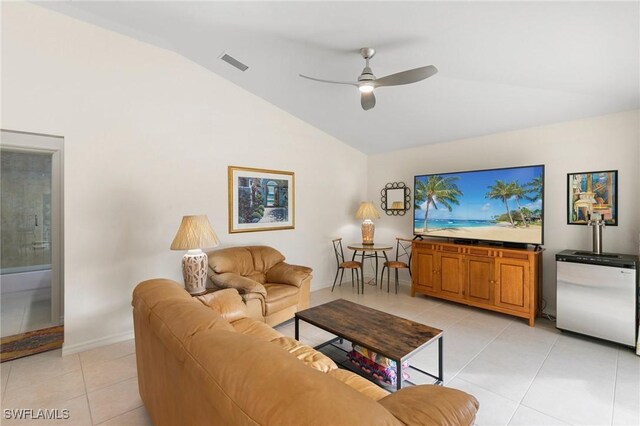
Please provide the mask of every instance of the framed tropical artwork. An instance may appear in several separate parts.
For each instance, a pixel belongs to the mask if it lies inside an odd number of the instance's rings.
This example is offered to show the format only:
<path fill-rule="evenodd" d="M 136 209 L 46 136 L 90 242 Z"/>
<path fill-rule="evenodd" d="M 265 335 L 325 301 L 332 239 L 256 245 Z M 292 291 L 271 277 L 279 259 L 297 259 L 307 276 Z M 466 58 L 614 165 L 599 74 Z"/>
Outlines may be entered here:
<path fill-rule="evenodd" d="M 567 220 L 568 224 L 574 224 L 583 225 L 587 224 L 590 219 L 597 220 L 604 220 L 607 226 L 618 226 L 618 195 L 617 191 L 618 177 L 618 170 L 609 170 L 605 171 L 573 173 L 568 173 L 567 208 Z"/>
<path fill-rule="evenodd" d="M 228 170 L 229 212 L 229 233 L 290 229 L 295 228 L 295 209 L 294 172 L 230 166 Z"/>

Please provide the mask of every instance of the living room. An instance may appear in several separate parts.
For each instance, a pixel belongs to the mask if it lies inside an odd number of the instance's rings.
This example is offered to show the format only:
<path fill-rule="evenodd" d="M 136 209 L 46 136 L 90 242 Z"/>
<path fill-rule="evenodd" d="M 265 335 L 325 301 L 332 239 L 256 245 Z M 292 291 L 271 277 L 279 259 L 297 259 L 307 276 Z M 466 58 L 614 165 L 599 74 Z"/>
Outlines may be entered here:
<path fill-rule="evenodd" d="M 289 263 L 313 268 L 311 305 L 335 297 L 359 299 L 348 280 L 331 294 L 337 264 L 330 241 L 341 236 L 346 243 L 360 241 L 361 222 L 354 217 L 361 200 L 380 205 L 380 192 L 388 182 L 403 182 L 412 188 L 416 175 L 544 164 L 545 170 L 543 267 L 541 290 L 547 316 L 556 316 L 556 254 L 564 249 L 591 250 L 591 229 L 567 224 L 567 173 L 618 170 L 619 224 L 603 229 L 604 251 L 637 255 L 640 235 L 640 190 L 640 136 L 638 32 L 638 3 L 424 3 L 292 4 L 204 3 L 215 12 L 210 30 L 195 4 L 180 6 L 159 3 L 39 4 L 23 2 L 2 2 L 2 129 L 64 137 L 63 215 L 64 344 L 61 357 L 42 374 L 48 381 L 60 378 L 49 370 L 76 371 L 82 359 L 114 344 L 113 352 L 130 351 L 133 337 L 132 291 L 139 282 L 160 276 L 183 283 L 180 261 L 184 253 L 168 249 L 184 215 L 206 214 L 221 243 L 218 248 L 265 244 L 280 251 Z M 229 165 L 295 172 L 295 228 L 281 231 L 229 233 L 228 169 Z M 438 66 L 439 73 L 410 87 L 380 88 L 375 108 L 363 112 L 354 89 L 303 80 L 298 73 L 324 79 L 354 80 L 365 64 L 357 49 L 370 45 L 379 49 L 370 66 L 380 76 L 428 64 Z M 620 385 L 607 381 L 600 386 L 611 388 L 610 424 L 635 424 L 640 415 L 638 407 L 617 418 L 612 395 L 624 392 L 629 400 L 640 397 L 640 358 L 603 342 L 588 340 L 584 350 L 615 351 L 613 373 L 630 379 Z M 398 236 L 412 237 L 412 211 L 403 216 L 382 216 L 376 221 L 375 241 L 390 243 Z M 520 403 L 502 417 L 482 417 L 500 406 L 480 397 L 478 424 L 508 424 Z M 412 278 L 403 270 L 399 298 L 388 303 L 429 307 L 430 298 L 407 296 Z M 174 11 L 193 31 L 159 37 L 151 31 L 172 20 Z M 23 405 L 4 407 L 13 373 L 2 363 L 3 408 L 30 408 Z M 217 59 L 225 51 L 250 66 L 244 73 Z M 414 16 L 428 20 L 424 32 L 415 34 L 417 22 L 403 24 L 397 17 Z M 571 415 L 555 420 L 576 424 L 594 424 Z M 280 73 L 283 77 L 267 85 L 258 75 Z M 369 8 L 362 23 L 353 18 L 360 7 Z M 58 405 L 31 408 L 64 408 L 68 400 L 50 399 Z M 474 35 L 458 30 L 466 25 L 483 31 Z M 617 370 L 624 355 L 630 370 Z M 118 417 L 106 415 L 95 417 L 108 422 Z M 539 75 L 528 84 L 523 76 Z M 588 87 L 597 76 L 602 83 Z M 348 21 L 358 27 L 347 32 Z"/>

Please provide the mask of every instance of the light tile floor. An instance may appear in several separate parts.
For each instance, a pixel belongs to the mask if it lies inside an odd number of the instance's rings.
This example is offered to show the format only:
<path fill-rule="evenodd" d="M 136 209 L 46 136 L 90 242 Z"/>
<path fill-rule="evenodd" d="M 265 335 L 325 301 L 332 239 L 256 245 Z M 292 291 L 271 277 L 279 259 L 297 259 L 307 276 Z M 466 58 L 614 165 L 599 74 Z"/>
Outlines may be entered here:
<path fill-rule="evenodd" d="M 408 285 L 402 285 L 398 295 L 367 286 L 365 295 L 357 295 L 348 282 L 332 293 L 327 288 L 311 294 L 312 305 L 317 305 L 340 297 L 444 329 L 445 385 L 470 392 L 480 401 L 481 407 L 477 419 L 477 425 L 640 425 L 640 358 L 630 349 L 568 333 L 561 333 L 548 320 L 537 320 L 535 328 L 529 328 L 524 320 L 420 296 L 410 298 Z M 138 394 L 133 341 L 128 341 L 61 358 L 59 350 L 1 364 L 2 408 L 57 408 L 70 410 L 71 419 L 55 424 L 90 425 L 151 425 Z M 420 368 L 434 371 L 437 366 L 437 352 L 435 344 L 413 358 L 413 363 Z M 330 335 L 310 325 L 301 323 L 301 340 L 306 343 L 317 344 L 327 340 Z M 290 322 L 277 327 L 282 332 L 293 337 L 295 326 Z M 29 424 L 4 420 L 2 424 Z M 46 425 L 42 420 L 32 424 Z"/>
<path fill-rule="evenodd" d="M 0 301 L 1 307 L 0 312 L 2 324 L 0 333 L 2 337 L 57 325 L 51 322 L 51 288 L 43 288 L 43 289 L 4 293 L 0 295 Z"/>

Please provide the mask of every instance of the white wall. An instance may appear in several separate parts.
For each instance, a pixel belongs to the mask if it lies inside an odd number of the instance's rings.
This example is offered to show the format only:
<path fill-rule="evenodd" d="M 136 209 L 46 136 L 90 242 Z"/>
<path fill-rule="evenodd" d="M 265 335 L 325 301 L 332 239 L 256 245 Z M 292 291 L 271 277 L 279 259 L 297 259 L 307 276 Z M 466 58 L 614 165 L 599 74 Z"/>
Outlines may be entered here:
<path fill-rule="evenodd" d="M 358 225 L 353 215 L 366 189 L 366 156 L 180 56 L 73 19 L 32 4 L 2 2 L 2 128 L 64 136 L 65 352 L 69 353 L 132 336 L 131 291 L 139 281 L 155 277 L 167 277 L 182 281 L 180 267 L 181 252 L 171 252 L 169 246 L 184 214 L 207 214 L 223 245 L 268 244 L 282 251 L 290 262 L 314 267 L 314 289 L 332 283 L 335 265 L 330 239 L 336 235 L 358 237 Z M 290 230 L 228 235 L 227 228 L 227 165 L 289 170 L 296 173 L 296 229 Z"/>
<path fill-rule="evenodd" d="M 603 232 L 603 250 L 610 252 L 637 253 L 640 224 L 638 182 L 640 178 L 638 163 L 640 156 L 640 110 L 622 113 L 457 141 L 375 155 L 368 157 L 368 196 L 379 204 L 381 190 L 387 182 L 403 181 L 412 188 L 412 201 L 414 175 L 539 164 L 545 164 L 545 202 L 543 296 L 548 303 L 547 312 L 555 313 L 555 253 L 565 249 L 591 250 L 591 231 L 586 226 L 566 225 L 567 173 L 613 169 L 619 171 L 619 226 L 605 228 Z M 402 217 L 385 216 L 376 223 L 376 239 L 391 241 L 395 235 L 412 236 L 412 210 Z"/>

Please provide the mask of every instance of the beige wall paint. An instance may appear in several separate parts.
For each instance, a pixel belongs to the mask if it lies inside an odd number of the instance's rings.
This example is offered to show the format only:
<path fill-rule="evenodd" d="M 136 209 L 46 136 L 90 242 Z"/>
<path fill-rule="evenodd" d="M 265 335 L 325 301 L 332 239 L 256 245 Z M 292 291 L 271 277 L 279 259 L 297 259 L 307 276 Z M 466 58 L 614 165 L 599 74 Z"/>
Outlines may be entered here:
<path fill-rule="evenodd" d="M 637 253 L 640 227 L 640 209 L 638 182 L 640 178 L 638 163 L 640 156 L 640 110 L 539 127 L 370 156 L 368 160 L 368 196 L 379 204 L 381 190 L 387 182 L 402 181 L 411 187 L 413 201 L 413 179 L 414 175 L 539 164 L 545 164 L 545 208 L 543 294 L 548 304 L 548 312 L 555 313 L 555 253 L 567 248 L 591 250 L 591 233 L 587 226 L 567 225 L 566 220 L 567 173 L 602 170 L 619 170 L 619 226 L 606 228 L 603 232 L 603 249 L 609 252 Z M 405 217 L 384 217 L 377 222 L 376 239 L 391 241 L 395 235 L 412 235 L 412 210 Z"/>
<path fill-rule="evenodd" d="M 180 56 L 27 3 L 2 3 L 2 128 L 59 135 L 65 140 L 64 202 L 65 234 L 65 352 L 72 352 L 132 336 L 131 291 L 139 281 L 155 277 L 169 277 L 182 282 L 180 267 L 181 252 L 171 252 L 169 246 L 184 214 L 207 214 L 223 245 L 270 244 L 283 252 L 289 261 L 314 267 L 314 289 L 332 283 L 335 266 L 330 240 L 335 235 L 358 237 L 358 223 L 352 216 L 366 189 L 366 156 L 352 148 Z M 296 173 L 296 229 L 290 230 L 228 235 L 227 228 L 227 165 L 289 170 Z"/>

